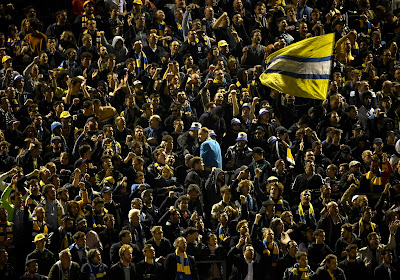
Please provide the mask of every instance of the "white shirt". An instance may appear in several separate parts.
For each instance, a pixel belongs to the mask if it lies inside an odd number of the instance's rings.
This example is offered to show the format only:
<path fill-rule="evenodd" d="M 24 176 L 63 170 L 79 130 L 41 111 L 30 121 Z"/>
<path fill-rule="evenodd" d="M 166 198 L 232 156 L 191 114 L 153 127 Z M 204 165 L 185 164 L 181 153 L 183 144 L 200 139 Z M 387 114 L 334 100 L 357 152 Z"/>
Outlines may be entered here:
<path fill-rule="evenodd" d="M 244 280 L 253 280 L 253 266 L 254 262 L 253 260 L 250 264 L 245 258 L 245 260 L 248 266 L 248 272 Z"/>

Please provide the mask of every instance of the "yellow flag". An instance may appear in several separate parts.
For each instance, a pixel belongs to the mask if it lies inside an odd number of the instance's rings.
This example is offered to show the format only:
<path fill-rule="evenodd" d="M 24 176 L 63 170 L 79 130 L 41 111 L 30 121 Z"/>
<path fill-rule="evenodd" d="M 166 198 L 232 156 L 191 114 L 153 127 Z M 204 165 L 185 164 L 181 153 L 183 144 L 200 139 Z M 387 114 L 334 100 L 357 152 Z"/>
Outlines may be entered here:
<path fill-rule="evenodd" d="M 260 77 L 262 84 L 284 93 L 300 97 L 325 100 L 327 94 L 331 69 L 331 61 L 334 45 L 334 32 L 330 34 L 308 38 L 290 45 L 269 55 L 266 60 L 266 71 Z"/>

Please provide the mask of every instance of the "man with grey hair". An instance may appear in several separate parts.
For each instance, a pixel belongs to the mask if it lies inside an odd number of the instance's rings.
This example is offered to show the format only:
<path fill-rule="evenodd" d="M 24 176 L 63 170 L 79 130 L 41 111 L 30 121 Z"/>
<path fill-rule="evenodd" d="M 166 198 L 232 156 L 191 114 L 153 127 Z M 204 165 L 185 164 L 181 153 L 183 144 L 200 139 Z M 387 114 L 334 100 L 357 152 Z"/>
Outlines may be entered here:
<path fill-rule="evenodd" d="M 138 245 L 138 247 L 142 250 L 146 241 L 146 239 L 150 238 L 150 232 L 148 228 L 143 224 L 141 222 L 141 211 L 137 209 L 131 209 L 128 214 L 129 220 L 129 224 L 122 229 L 131 231 L 132 239 L 132 243 Z"/>

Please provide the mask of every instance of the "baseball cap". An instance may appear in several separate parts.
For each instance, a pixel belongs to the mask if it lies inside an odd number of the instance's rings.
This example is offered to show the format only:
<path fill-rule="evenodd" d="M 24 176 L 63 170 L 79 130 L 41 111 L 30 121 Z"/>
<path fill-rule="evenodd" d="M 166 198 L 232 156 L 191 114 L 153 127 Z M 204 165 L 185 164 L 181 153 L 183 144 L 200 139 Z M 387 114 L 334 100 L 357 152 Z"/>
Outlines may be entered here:
<path fill-rule="evenodd" d="M 3 56 L 2 59 L 2 63 L 4 63 L 9 60 L 12 60 L 12 57 L 7 55 L 5 56 Z"/>
<path fill-rule="evenodd" d="M 243 132 L 239 132 L 238 134 L 238 138 L 237 136 L 236 141 L 238 141 L 242 140 L 247 142 L 248 141 L 247 138 L 247 134 Z"/>
<path fill-rule="evenodd" d="M 203 126 L 198 122 L 194 122 L 190 125 L 192 126 L 188 129 L 191 130 L 198 130 Z"/>
<path fill-rule="evenodd" d="M 242 108 L 247 107 L 250 109 L 251 107 L 249 103 L 244 103 L 242 106 Z"/>
<path fill-rule="evenodd" d="M 360 165 L 362 164 L 358 161 L 354 161 L 356 160 L 352 161 L 351 161 L 349 165 L 350 168 L 358 165 Z"/>
<path fill-rule="evenodd" d="M 53 122 L 51 125 L 51 131 L 53 132 L 55 128 L 59 127 L 57 126 L 61 126 L 63 125 L 59 122 Z"/>
<path fill-rule="evenodd" d="M 65 215 L 61 218 L 61 222 L 63 222 L 69 220 L 73 220 L 73 218 L 67 215 Z"/>
<path fill-rule="evenodd" d="M 396 132 L 392 131 L 387 131 L 386 136 L 396 135 Z"/>
<path fill-rule="evenodd" d="M 361 126 L 359 124 L 355 124 L 352 126 L 352 130 L 362 129 L 361 128 Z"/>
<path fill-rule="evenodd" d="M 241 124 L 240 120 L 237 118 L 233 118 L 231 121 L 231 125 Z"/>
<path fill-rule="evenodd" d="M 35 240 L 31 242 L 35 243 L 41 240 L 46 238 L 47 237 L 43 234 L 37 234 L 34 239 Z"/>
<path fill-rule="evenodd" d="M 220 40 L 218 43 L 218 47 L 228 46 L 227 45 L 229 44 L 225 41 L 227 40 Z"/>
<path fill-rule="evenodd" d="M 21 75 L 17 75 L 14 77 L 14 81 L 16 81 L 20 79 L 23 79 L 24 81 L 24 77 Z"/>
<path fill-rule="evenodd" d="M 26 261 L 25 266 L 27 266 L 31 263 L 34 262 L 38 262 L 38 260 L 36 259 L 29 259 L 27 260 Z"/>
<path fill-rule="evenodd" d="M 91 1 L 88 0 L 83 3 L 83 7 L 84 7 L 88 4 L 91 3 L 93 5 L 95 4 Z"/>
<path fill-rule="evenodd" d="M 265 207 L 269 205 L 275 205 L 275 202 L 269 199 L 268 200 L 263 202 L 262 205 L 263 206 Z"/>
<path fill-rule="evenodd" d="M 84 159 L 81 158 L 77 160 L 74 164 L 74 168 L 79 168 L 83 163 L 87 163 L 85 162 L 88 160 Z"/>
<path fill-rule="evenodd" d="M 52 142 L 57 140 L 62 141 L 61 137 L 59 136 L 53 136 L 51 139 L 51 144 Z"/>
<path fill-rule="evenodd" d="M 113 188 L 108 187 L 110 186 L 106 186 L 102 188 L 101 191 L 102 194 L 106 193 L 113 190 L 111 189 Z"/>
<path fill-rule="evenodd" d="M 275 176 L 270 176 L 267 180 L 268 183 L 274 181 L 279 181 L 279 179 Z"/>
<path fill-rule="evenodd" d="M 84 221 L 87 221 L 85 217 L 83 216 L 79 216 L 76 221 L 76 224 L 78 224 Z"/>
<path fill-rule="evenodd" d="M 376 138 L 373 140 L 373 144 L 379 143 L 383 143 L 383 142 L 382 138 Z"/>
<path fill-rule="evenodd" d="M 283 135 L 281 134 L 287 133 L 287 129 L 285 127 L 281 126 L 280 126 L 276 128 L 276 133 L 279 135 Z"/>
<path fill-rule="evenodd" d="M 139 5 L 143 5 L 143 2 L 140 0 L 134 0 L 133 3 L 134 4 Z"/>
<path fill-rule="evenodd" d="M 71 114 L 67 111 L 63 111 L 60 115 L 61 120 L 63 118 L 67 118 L 71 117 Z"/>
<path fill-rule="evenodd" d="M 261 110 L 260 108 L 259 115 L 260 116 L 266 113 L 269 113 L 269 110 L 264 108 L 262 108 Z"/>
<path fill-rule="evenodd" d="M 215 130 L 210 130 L 209 133 L 210 138 L 211 136 L 215 136 L 216 137 L 217 136 L 215 132 L 213 131 Z"/>

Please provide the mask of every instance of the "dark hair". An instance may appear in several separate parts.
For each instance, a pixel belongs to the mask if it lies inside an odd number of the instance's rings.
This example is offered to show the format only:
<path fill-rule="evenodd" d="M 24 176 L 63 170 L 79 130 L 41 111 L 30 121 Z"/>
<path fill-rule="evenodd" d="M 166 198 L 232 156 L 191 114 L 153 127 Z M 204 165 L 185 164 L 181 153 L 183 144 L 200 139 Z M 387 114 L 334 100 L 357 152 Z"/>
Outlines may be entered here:
<path fill-rule="evenodd" d="M 119 236 L 119 240 L 122 241 L 122 238 L 126 237 L 127 234 L 130 234 L 130 231 L 128 230 L 122 230 L 121 232 L 120 230 Z"/>
<path fill-rule="evenodd" d="M 296 260 L 298 260 L 303 256 L 307 256 L 307 253 L 305 252 L 300 251 L 298 252 L 297 252 L 295 256 Z"/>

